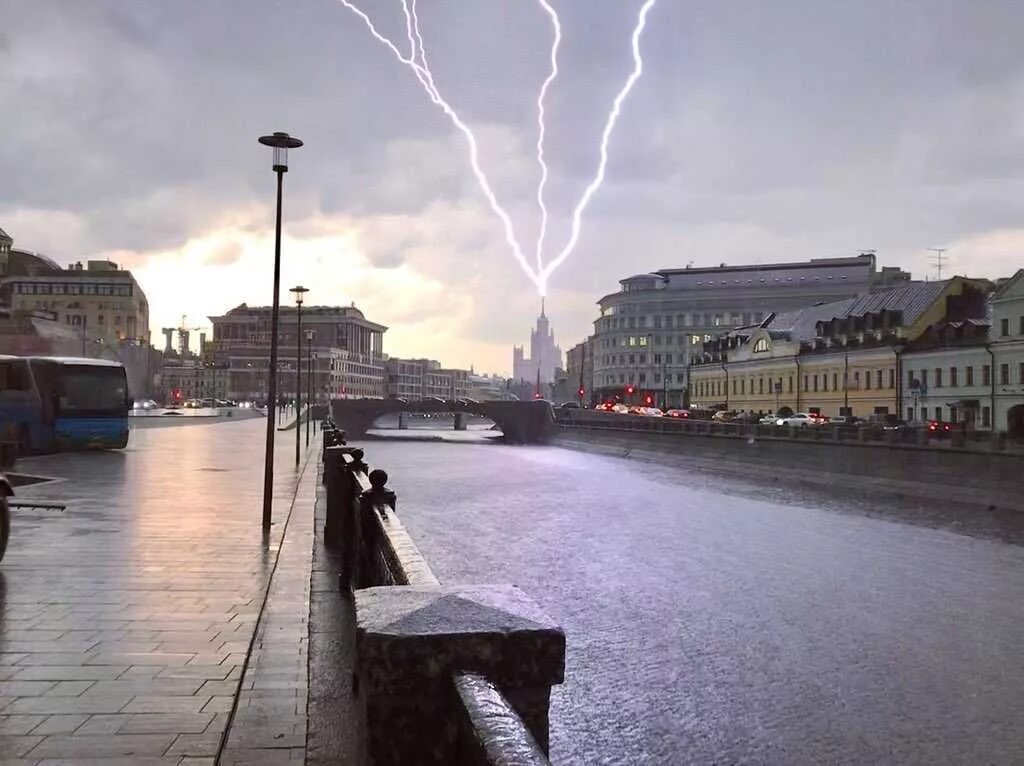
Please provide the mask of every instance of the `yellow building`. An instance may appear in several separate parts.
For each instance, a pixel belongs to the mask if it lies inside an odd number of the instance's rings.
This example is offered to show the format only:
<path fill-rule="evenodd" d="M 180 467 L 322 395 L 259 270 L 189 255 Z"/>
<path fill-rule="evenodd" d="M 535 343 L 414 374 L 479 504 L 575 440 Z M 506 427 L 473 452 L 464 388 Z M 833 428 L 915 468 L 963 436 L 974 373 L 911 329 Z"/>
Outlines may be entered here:
<path fill-rule="evenodd" d="M 955 277 L 947 281 L 918 283 L 891 290 L 768 317 L 761 325 L 738 329 L 704 344 L 703 353 L 691 367 L 691 406 L 774 414 L 785 408 L 795 412 L 818 412 L 830 416 L 845 414 L 866 417 L 873 414 L 900 413 L 903 379 L 901 354 L 904 348 L 934 324 L 949 318 L 972 318 L 985 316 L 985 296 L 992 286 L 985 282 Z"/>

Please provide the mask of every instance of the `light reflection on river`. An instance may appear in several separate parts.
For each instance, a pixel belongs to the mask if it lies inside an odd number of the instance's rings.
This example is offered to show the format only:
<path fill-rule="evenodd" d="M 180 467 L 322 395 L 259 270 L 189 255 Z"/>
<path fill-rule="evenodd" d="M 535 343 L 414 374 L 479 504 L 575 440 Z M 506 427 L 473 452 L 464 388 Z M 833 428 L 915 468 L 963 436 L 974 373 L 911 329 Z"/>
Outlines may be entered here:
<path fill-rule="evenodd" d="M 940 529 L 946 509 L 926 508 L 936 522 L 907 524 L 886 518 L 886 503 L 773 487 L 769 496 L 753 485 L 700 472 L 549 447 L 395 442 L 364 442 L 370 464 L 389 470 L 403 520 L 443 583 L 513 582 L 532 594 L 567 631 L 567 681 L 552 694 L 552 757 L 556 763 L 1024 763 L 1024 708 L 1019 704 L 1024 682 L 1024 548 L 1003 541 L 1021 539 L 1022 520 L 995 519 L 969 537 Z"/>

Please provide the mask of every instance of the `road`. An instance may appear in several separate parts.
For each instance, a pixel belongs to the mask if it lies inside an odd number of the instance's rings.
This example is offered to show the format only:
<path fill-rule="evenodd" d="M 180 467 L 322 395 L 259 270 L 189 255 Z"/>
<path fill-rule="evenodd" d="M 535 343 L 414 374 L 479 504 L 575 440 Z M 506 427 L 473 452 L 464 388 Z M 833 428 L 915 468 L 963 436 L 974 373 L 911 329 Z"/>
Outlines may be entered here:
<path fill-rule="evenodd" d="M 447 583 L 513 582 L 532 594 L 567 631 L 567 681 L 552 694 L 552 758 L 559 764 L 720 763 L 1024 763 L 1024 710 L 1019 703 L 1024 683 L 1024 516 L 994 515 L 937 505 L 777 487 L 767 489 L 739 478 L 546 447 L 373 441 L 364 444 L 370 464 L 389 470 L 402 518 L 440 579 Z"/>

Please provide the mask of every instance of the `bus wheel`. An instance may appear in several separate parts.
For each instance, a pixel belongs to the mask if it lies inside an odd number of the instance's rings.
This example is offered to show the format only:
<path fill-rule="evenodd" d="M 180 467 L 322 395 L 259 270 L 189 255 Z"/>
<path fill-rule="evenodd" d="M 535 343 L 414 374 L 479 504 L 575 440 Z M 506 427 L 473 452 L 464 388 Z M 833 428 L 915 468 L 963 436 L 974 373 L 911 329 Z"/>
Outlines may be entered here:
<path fill-rule="evenodd" d="M 10 521 L 8 501 L 5 497 L 0 497 L 0 560 L 2 560 L 5 553 L 9 537 L 10 529 Z"/>

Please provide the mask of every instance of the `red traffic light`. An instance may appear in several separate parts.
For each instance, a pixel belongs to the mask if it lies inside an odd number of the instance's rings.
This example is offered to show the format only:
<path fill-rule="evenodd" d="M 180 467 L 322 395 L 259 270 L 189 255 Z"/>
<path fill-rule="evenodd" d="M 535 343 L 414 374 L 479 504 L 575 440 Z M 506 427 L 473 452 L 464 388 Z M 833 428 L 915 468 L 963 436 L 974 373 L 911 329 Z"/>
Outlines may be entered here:
<path fill-rule="evenodd" d="M 653 396 L 649 394 L 644 397 L 644 402 L 646 406 L 651 406 L 653 403 Z"/>
<path fill-rule="evenodd" d="M 635 390 L 634 386 L 631 384 L 629 384 L 626 389 L 626 393 L 629 394 L 633 394 Z"/>
<path fill-rule="evenodd" d="M 583 386 L 579 386 L 577 393 L 579 397 L 583 397 L 585 393 L 585 390 Z"/>

